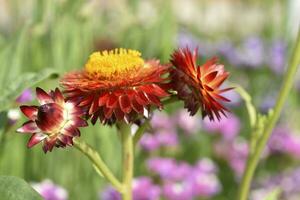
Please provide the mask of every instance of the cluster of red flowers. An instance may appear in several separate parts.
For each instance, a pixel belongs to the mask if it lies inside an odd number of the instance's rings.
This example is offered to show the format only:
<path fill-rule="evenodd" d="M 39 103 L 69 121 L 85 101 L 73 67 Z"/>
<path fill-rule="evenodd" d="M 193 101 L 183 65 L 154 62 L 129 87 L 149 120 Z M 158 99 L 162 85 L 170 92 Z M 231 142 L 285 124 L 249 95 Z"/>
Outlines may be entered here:
<path fill-rule="evenodd" d="M 223 101 L 230 101 L 220 94 L 232 88 L 219 89 L 221 85 L 230 74 L 224 70 L 224 66 L 217 63 L 217 58 L 212 58 L 202 65 L 197 65 L 197 50 L 192 52 L 188 48 L 176 50 L 171 56 L 170 64 L 162 64 L 157 60 L 142 60 L 140 52 L 132 50 L 118 49 L 110 51 L 96 52 L 92 54 L 82 70 L 68 73 L 62 77 L 60 82 L 63 89 L 64 97 L 58 89 L 49 93 L 44 92 L 42 89 L 37 88 L 37 98 L 42 106 L 21 106 L 21 111 L 30 119 L 18 131 L 32 134 L 31 138 L 28 143 L 28 148 L 42 141 L 44 152 L 51 151 L 54 146 L 59 147 L 63 147 L 73 144 L 73 137 L 80 135 L 78 127 L 87 126 L 87 122 L 83 118 L 91 120 L 92 124 L 96 123 L 98 119 L 103 124 L 113 124 L 118 121 L 133 122 L 141 117 L 148 117 L 151 107 L 163 108 L 163 101 L 173 95 L 176 95 L 178 99 L 183 100 L 186 107 L 192 116 L 201 108 L 203 117 L 208 116 L 210 120 L 219 119 L 224 115 L 227 110 L 222 104 Z"/>

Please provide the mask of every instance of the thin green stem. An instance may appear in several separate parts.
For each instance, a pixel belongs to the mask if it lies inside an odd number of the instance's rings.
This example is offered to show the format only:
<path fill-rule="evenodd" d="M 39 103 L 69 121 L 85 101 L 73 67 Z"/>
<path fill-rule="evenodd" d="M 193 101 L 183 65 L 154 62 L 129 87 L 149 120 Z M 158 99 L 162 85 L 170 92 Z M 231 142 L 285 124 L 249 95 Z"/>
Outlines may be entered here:
<path fill-rule="evenodd" d="M 255 108 L 253 104 L 252 105 L 252 100 L 250 95 L 248 94 L 246 90 L 239 85 L 235 84 L 232 84 L 235 89 L 240 95 L 243 100 L 244 100 L 247 110 L 249 116 L 250 124 L 252 128 L 255 126 L 257 118 L 257 113 Z"/>
<path fill-rule="evenodd" d="M 150 127 L 149 120 L 148 118 L 138 129 L 135 133 L 133 139 L 134 146 L 136 145 L 143 135 L 146 129 Z"/>
<path fill-rule="evenodd" d="M 95 150 L 89 145 L 83 141 L 78 138 L 74 139 L 74 146 L 81 152 L 86 156 L 87 156 L 90 161 L 92 162 L 98 173 L 101 176 L 101 174 L 111 183 L 114 188 L 121 193 L 122 191 L 123 193 L 123 187 L 119 180 L 115 177 L 111 171 L 104 162 L 96 150 Z M 101 172 L 102 173 L 100 174 L 99 172 Z"/>
<path fill-rule="evenodd" d="M 122 193 L 123 200 L 132 200 L 132 181 L 133 177 L 134 161 L 134 153 L 133 138 L 131 134 L 131 130 L 130 125 L 124 123 L 120 123 L 119 125 L 121 137 L 122 145 L 122 152 L 123 168 L 122 172 L 123 176 L 123 187 L 124 189 Z"/>
<path fill-rule="evenodd" d="M 249 156 L 247 164 L 240 188 L 238 196 L 238 200 L 247 200 L 252 179 L 259 160 L 261 154 L 265 147 L 268 140 L 277 121 L 280 116 L 281 111 L 284 105 L 285 100 L 286 100 L 291 89 L 298 66 L 300 63 L 300 31 L 299 31 L 294 50 L 290 60 L 288 69 L 284 77 L 283 84 L 281 88 L 275 105 L 274 112 L 271 117 L 268 121 L 260 138 L 254 150 L 253 154 Z"/>

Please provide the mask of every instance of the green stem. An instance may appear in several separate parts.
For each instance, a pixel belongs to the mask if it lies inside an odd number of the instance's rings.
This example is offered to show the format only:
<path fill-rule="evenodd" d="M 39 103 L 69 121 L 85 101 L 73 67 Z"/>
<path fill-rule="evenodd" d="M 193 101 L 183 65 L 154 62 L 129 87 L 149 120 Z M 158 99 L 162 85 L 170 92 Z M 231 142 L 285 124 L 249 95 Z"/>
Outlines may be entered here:
<path fill-rule="evenodd" d="M 135 133 L 133 139 L 134 146 L 136 145 L 143 135 L 146 129 L 150 127 L 149 120 L 148 118 L 138 129 Z"/>
<path fill-rule="evenodd" d="M 246 168 L 243 177 L 238 196 L 238 200 L 247 200 L 249 192 L 252 179 L 259 160 L 261 154 L 265 147 L 268 140 L 277 121 L 280 116 L 281 111 L 292 87 L 294 78 L 296 74 L 298 65 L 300 64 L 300 31 L 299 31 L 295 47 L 289 63 L 289 66 L 285 75 L 282 86 L 280 90 L 279 95 L 277 99 L 273 114 L 267 123 L 262 134 L 260 139 L 255 147 L 253 154 L 249 156 Z"/>
<path fill-rule="evenodd" d="M 123 200 L 132 200 L 132 180 L 133 176 L 134 160 L 134 153 L 133 138 L 131 134 L 131 130 L 130 125 L 128 125 L 124 123 L 120 123 L 119 125 L 121 137 L 122 145 L 122 152 L 123 168 L 122 172 L 123 176 L 123 187 L 124 189 L 122 193 Z"/>
<path fill-rule="evenodd" d="M 119 180 L 116 178 L 104 162 L 96 150 L 95 150 L 90 146 L 86 143 L 78 138 L 74 139 L 74 146 L 81 152 L 86 156 L 88 157 L 88 158 L 93 164 L 96 169 L 97 172 L 101 172 L 102 175 L 113 185 L 115 189 L 121 193 L 122 191 L 123 193 L 123 187 Z"/>

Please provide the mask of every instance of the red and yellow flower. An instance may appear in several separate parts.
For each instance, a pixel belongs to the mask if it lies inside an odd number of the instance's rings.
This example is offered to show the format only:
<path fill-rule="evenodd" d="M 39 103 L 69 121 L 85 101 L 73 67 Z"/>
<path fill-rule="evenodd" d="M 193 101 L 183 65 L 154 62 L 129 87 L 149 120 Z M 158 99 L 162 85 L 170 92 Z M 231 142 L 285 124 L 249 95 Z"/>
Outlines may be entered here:
<path fill-rule="evenodd" d="M 83 70 L 66 74 L 61 80 L 61 84 L 67 97 L 73 101 L 77 102 L 78 106 L 82 108 L 91 119 L 94 125 L 99 118 L 102 123 L 112 123 L 123 120 L 127 122 L 133 121 L 139 115 L 145 115 L 148 113 L 150 106 L 156 106 L 162 108 L 161 99 L 168 96 L 163 86 L 167 80 L 164 76 L 168 71 L 168 66 L 162 65 L 156 60 L 151 60 L 145 61 L 141 56 L 140 52 L 134 50 L 118 49 L 109 51 L 95 52 L 89 58 Z"/>
<path fill-rule="evenodd" d="M 53 147 L 64 147 L 73 145 L 73 138 L 81 135 L 78 127 L 82 127 L 87 126 L 87 122 L 81 118 L 82 113 L 83 114 L 82 110 L 76 107 L 74 103 L 65 100 L 62 94 L 58 88 L 54 91 L 47 93 L 43 90 L 37 87 L 36 92 L 37 98 L 41 106 L 21 106 L 20 108 L 23 113 L 30 121 L 25 122 L 22 127 L 17 130 L 18 132 L 23 133 L 28 133 L 32 134 L 32 135 L 27 145 L 30 148 L 38 143 L 43 142 L 43 149 L 45 153 L 48 151 L 52 151 Z"/>
<path fill-rule="evenodd" d="M 231 101 L 220 94 L 227 91 L 233 88 L 220 89 L 220 87 L 230 74 L 224 70 L 224 66 L 217 63 L 217 59 L 213 58 L 209 60 L 203 65 L 197 65 L 197 50 L 194 50 L 192 53 L 188 48 L 176 50 L 171 57 L 171 62 L 175 67 L 170 71 L 172 83 L 171 81 L 171 85 L 175 91 L 177 91 L 178 98 L 184 101 L 186 107 L 192 116 L 201 108 L 203 117 L 208 116 L 210 120 L 214 120 L 215 116 L 219 121 L 222 115 L 226 116 L 225 111 L 228 111 L 227 108 L 222 105 L 222 102 L 227 102 Z"/>

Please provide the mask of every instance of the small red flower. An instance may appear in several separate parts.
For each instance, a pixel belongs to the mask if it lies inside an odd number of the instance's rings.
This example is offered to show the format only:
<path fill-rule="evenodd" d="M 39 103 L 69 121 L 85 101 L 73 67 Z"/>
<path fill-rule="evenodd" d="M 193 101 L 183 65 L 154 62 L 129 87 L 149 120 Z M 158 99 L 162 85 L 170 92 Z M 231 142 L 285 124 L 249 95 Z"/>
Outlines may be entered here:
<path fill-rule="evenodd" d="M 153 60 L 145 61 L 140 57 L 141 55 L 138 51 L 121 49 L 117 49 L 109 51 L 96 52 L 91 55 L 83 70 L 66 74 L 60 81 L 68 98 L 76 102 L 86 113 L 88 117 L 91 117 L 91 121 L 94 125 L 99 118 L 102 123 L 113 123 L 117 121 L 121 121 L 130 122 L 135 120 L 138 115 L 142 115 L 147 116 L 150 106 L 156 106 L 162 108 L 161 98 L 167 97 L 168 93 L 161 87 L 167 79 L 162 76 L 168 72 L 168 67 L 160 64 L 159 61 Z"/>
<path fill-rule="evenodd" d="M 53 147 L 64 147 L 73 145 L 73 137 L 80 136 L 80 132 L 78 127 L 82 127 L 87 126 L 87 122 L 79 117 L 83 114 L 81 109 L 75 107 L 75 104 L 69 101 L 65 101 L 63 96 L 57 87 L 54 91 L 50 91 L 50 93 L 46 93 L 43 89 L 37 88 L 36 91 L 36 95 L 38 100 L 41 105 L 39 106 L 27 106 L 23 105 L 20 108 L 23 113 L 30 121 L 25 122 L 22 127 L 17 130 L 17 132 L 24 133 L 28 133 L 32 134 L 32 135 L 27 145 L 30 148 L 40 142 L 43 142 L 43 149 L 45 153 L 48 151 L 52 151 Z"/>
<path fill-rule="evenodd" d="M 231 101 L 219 94 L 223 93 L 233 88 L 220 89 L 221 84 L 226 80 L 229 75 L 229 73 L 224 70 L 224 66 L 220 64 L 217 64 L 217 58 L 213 58 L 209 60 L 204 64 L 200 66 L 196 63 L 198 54 L 196 49 L 192 53 L 188 48 L 176 50 L 171 57 L 171 63 L 176 67 L 171 70 L 171 78 L 172 82 L 171 84 L 173 88 L 178 94 L 178 98 L 184 101 L 186 107 L 191 115 L 195 115 L 197 111 L 201 108 L 203 117 L 208 116 L 210 120 L 214 120 L 215 116 L 219 121 L 222 114 L 226 117 L 225 111 L 229 111 L 221 103 L 222 101 L 229 102 Z"/>

